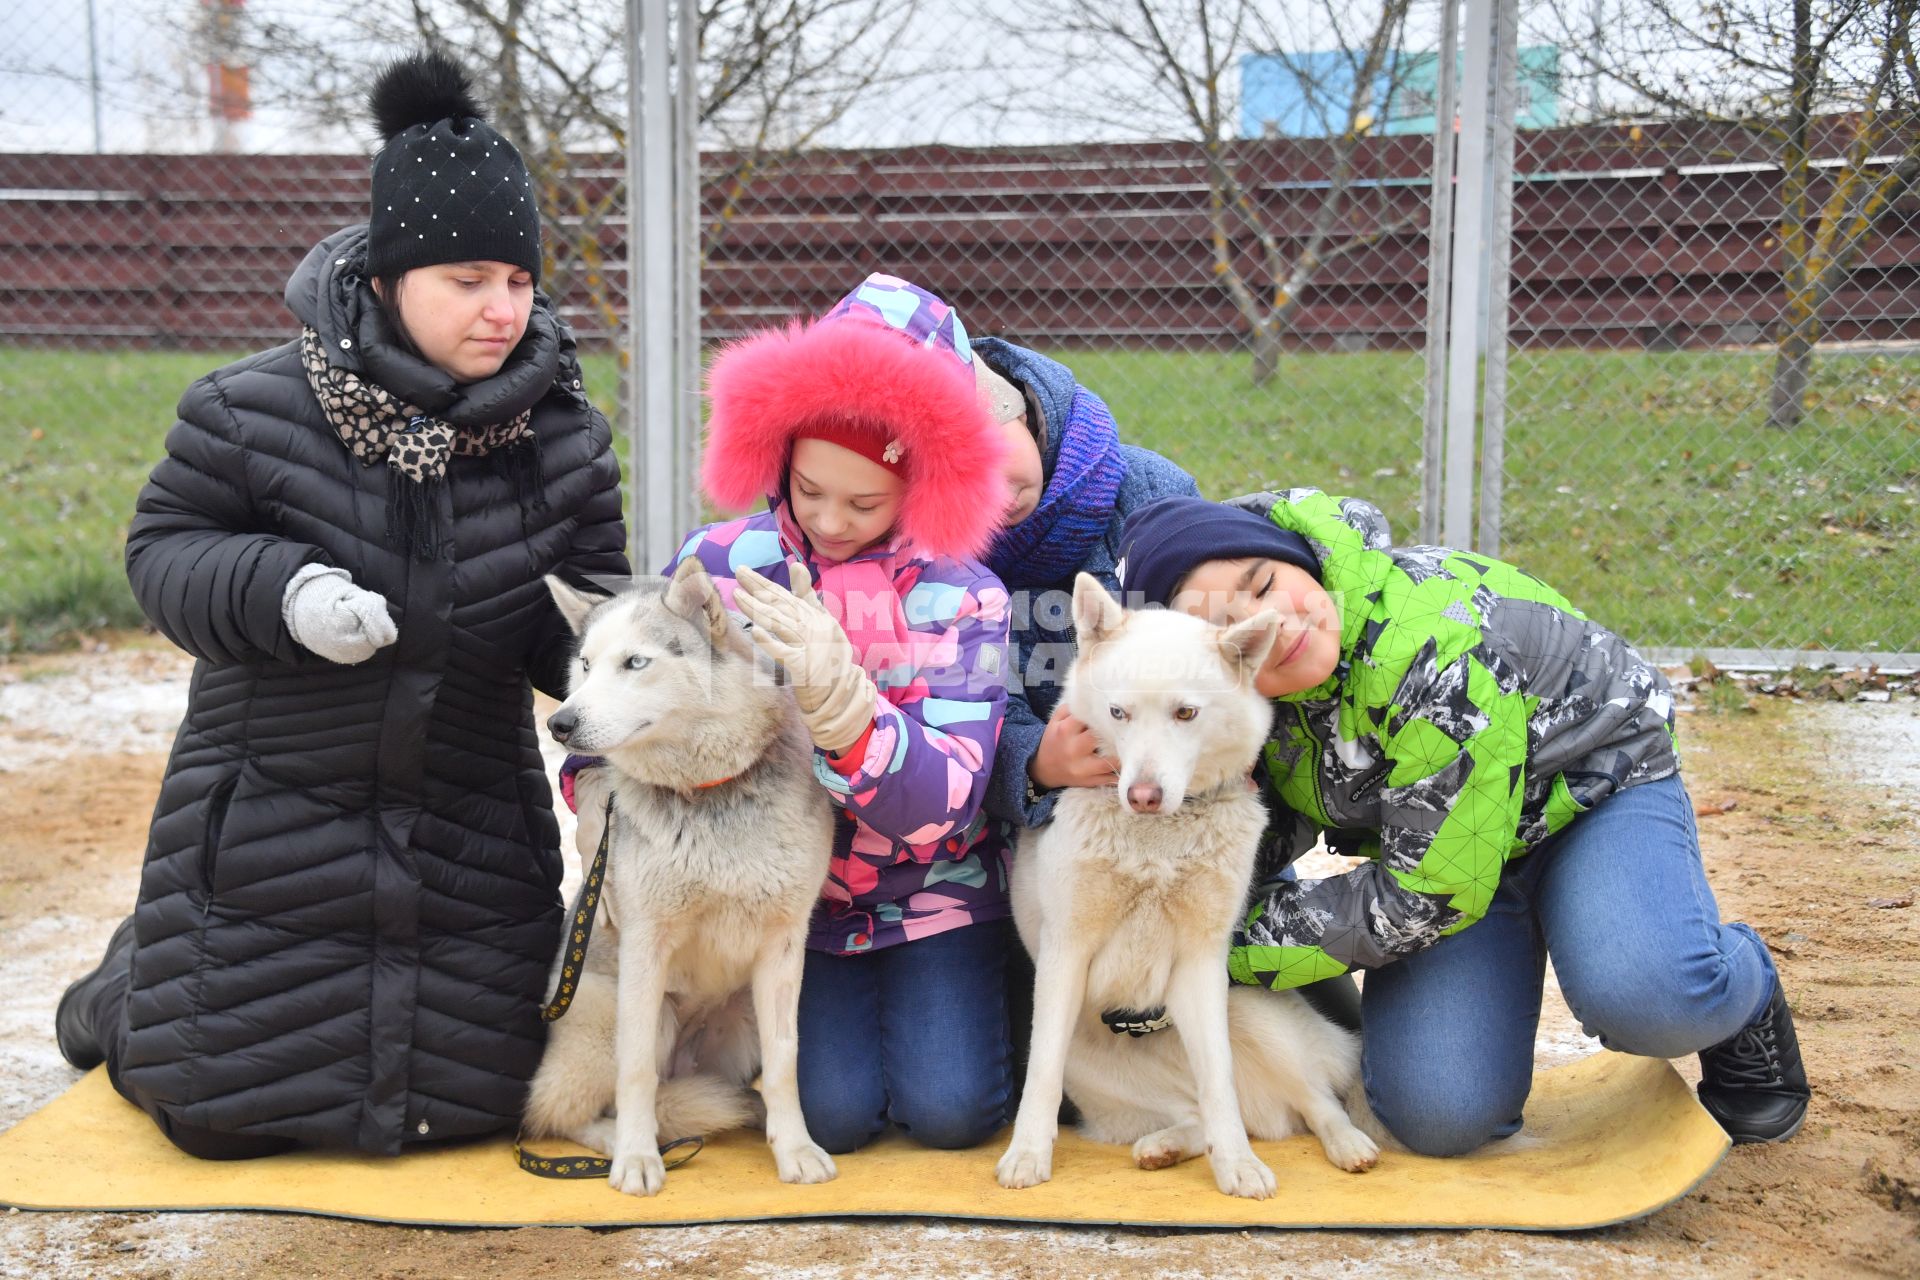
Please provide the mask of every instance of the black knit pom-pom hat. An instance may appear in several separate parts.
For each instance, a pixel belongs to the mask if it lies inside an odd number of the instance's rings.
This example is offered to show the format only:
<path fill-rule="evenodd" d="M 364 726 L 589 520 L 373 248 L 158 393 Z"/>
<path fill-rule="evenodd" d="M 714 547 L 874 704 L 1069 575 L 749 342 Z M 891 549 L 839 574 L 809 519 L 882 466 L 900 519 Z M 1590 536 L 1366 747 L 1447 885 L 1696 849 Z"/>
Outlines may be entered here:
<path fill-rule="evenodd" d="M 421 53 L 398 60 L 381 71 L 369 96 L 371 115 L 386 143 L 373 162 L 367 275 L 377 278 L 401 274 L 414 268 L 452 262 L 499 261 L 527 270 L 539 282 L 541 261 L 539 210 L 524 161 L 513 145 L 485 121 L 464 70 L 441 53 Z"/>

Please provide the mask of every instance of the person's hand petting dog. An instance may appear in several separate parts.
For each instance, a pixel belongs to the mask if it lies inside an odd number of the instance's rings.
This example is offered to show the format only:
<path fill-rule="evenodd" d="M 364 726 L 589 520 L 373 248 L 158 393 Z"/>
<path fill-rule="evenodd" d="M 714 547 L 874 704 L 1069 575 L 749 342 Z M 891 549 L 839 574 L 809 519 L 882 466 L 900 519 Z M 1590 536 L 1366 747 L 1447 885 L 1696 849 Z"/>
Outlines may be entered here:
<path fill-rule="evenodd" d="M 1029 772 L 1035 784 L 1049 790 L 1072 787 L 1094 787 L 1111 785 L 1118 773 L 1115 761 L 1096 753 L 1097 742 L 1087 725 L 1071 714 L 1063 702 L 1046 724 L 1040 744 L 1029 763 Z"/>
<path fill-rule="evenodd" d="M 794 685 L 797 704 L 814 743 L 822 750 L 837 755 L 857 743 L 873 721 L 878 689 L 859 664 L 854 648 L 840 625 L 817 599 L 808 570 L 797 562 L 788 562 L 792 589 L 782 588 L 748 566 L 739 569 L 734 603 L 753 625 L 750 634 L 758 649 L 784 667 Z"/>

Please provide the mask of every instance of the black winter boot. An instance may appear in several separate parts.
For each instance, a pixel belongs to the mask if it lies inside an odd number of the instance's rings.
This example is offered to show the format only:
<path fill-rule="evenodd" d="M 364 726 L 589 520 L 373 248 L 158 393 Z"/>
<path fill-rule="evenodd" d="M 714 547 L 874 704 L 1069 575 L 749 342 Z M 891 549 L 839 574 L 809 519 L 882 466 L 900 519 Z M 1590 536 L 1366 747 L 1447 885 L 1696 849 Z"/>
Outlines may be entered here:
<path fill-rule="evenodd" d="M 1790 1012 L 1778 980 L 1764 1014 L 1727 1040 L 1699 1053 L 1702 1077 L 1697 1093 L 1700 1102 L 1736 1143 L 1784 1142 L 1800 1131 L 1811 1095 Z"/>
<path fill-rule="evenodd" d="M 90 1070 L 104 1061 L 104 1051 L 93 1025 L 95 994 L 111 966 L 129 964 L 133 940 L 133 919 L 130 915 L 117 927 L 108 944 L 105 955 L 95 969 L 69 986 L 59 1002 L 56 1012 L 56 1039 L 61 1053 L 70 1064 L 82 1070 Z"/>

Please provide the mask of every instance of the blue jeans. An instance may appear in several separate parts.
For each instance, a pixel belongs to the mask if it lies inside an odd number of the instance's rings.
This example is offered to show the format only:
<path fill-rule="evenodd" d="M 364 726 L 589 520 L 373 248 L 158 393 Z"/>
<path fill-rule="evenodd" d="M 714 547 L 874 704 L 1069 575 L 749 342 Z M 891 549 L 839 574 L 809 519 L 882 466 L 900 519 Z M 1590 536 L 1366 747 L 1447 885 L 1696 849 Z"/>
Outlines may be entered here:
<path fill-rule="evenodd" d="M 1457 1155 L 1518 1131 L 1531 1082 L 1545 964 L 1549 956 L 1574 1017 L 1609 1049 L 1645 1056 L 1677 1058 L 1726 1040 L 1764 1013 L 1777 979 L 1766 945 L 1746 924 L 1723 924 L 1704 874 L 1691 802 L 1678 776 L 1618 791 L 1506 869 L 1486 917 L 1420 952 L 1366 975 L 1363 999 L 1363 1073 L 1368 1099 L 1380 1121 L 1411 1150 L 1428 1155 Z"/>
<path fill-rule="evenodd" d="M 890 1120 L 926 1146 L 954 1149 L 976 1146 L 1005 1124 L 1011 1078 L 1011 1059 L 1004 974 L 1009 949 L 1016 945 L 1010 920 L 969 925 L 868 953 L 846 956 L 808 951 L 800 997 L 798 1079 L 801 1103 L 811 1135 L 827 1151 L 838 1154 L 857 1150 L 879 1135 Z"/>

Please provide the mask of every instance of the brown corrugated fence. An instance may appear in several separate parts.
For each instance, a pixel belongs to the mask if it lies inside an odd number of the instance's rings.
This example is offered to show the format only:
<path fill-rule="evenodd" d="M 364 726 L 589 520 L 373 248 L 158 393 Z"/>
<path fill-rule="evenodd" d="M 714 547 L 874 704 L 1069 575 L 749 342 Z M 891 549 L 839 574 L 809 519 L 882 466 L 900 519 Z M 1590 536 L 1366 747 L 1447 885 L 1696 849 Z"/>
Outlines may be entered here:
<path fill-rule="evenodd" d="M 704 334 L 711 339 L 823 306 L 873 268 L 910 275 L 952 298 L 976 329 L 1042 342 L 1233 347 L 1243 329 L 1212 269 L 1205 173 L 1197 146 L 1170 143 L 1061 148 L 811 153 L 754 180 L 731 205 L 717 181 L 704 202 L 714 231 L 704 272 Z M 363 216 L 367 160 L 339 155 L 84 155 L 0 154 L 0 341 L 58 345 L 245 346 L 286 336 L 290 322 L 278 298 L 286 275 L 313 241 Z M 1513 238 L 1513 341 L 1524 346 L 1691 347 L 1762 342 L 1781 303 L 1780 177 L 1763 140 L 1738 129 L 1695 126 L 1589 128 L 1521 133 Z M 1379 239 L 1327 266 L 1313 282 L 1291 327 L 1292 344 L 1325 349 L 1406 348 L 1424 340 L 1428 140 L 1402 137 L 1367 140 L 1358 157 L 1361 188 L 1340 233 Z M 1882 213 L 1878 230 L 1823 314 L 1828 339 L 1920 340 L 1920 198 L 1909 194 Z M 1281 140 L 1234 144 L 1234 163 L 1283 239 L 1303 237 L 1327 176 L 1327 144 Z M 584 341 L 605 343 L 611 327 L 562 263 L 563 301 Z M 574 173 L 591 196 L 619 180 L 617 156 L 575 156 Z M 626 252 L 617 217 L 597 238 L 604 261 L 618 264 Z M 1838 155 L 1845 122 L 1828 121 L 1823 154 Z M 623 271 L 613 268 L 612 297 L 624 297 Z"/>

